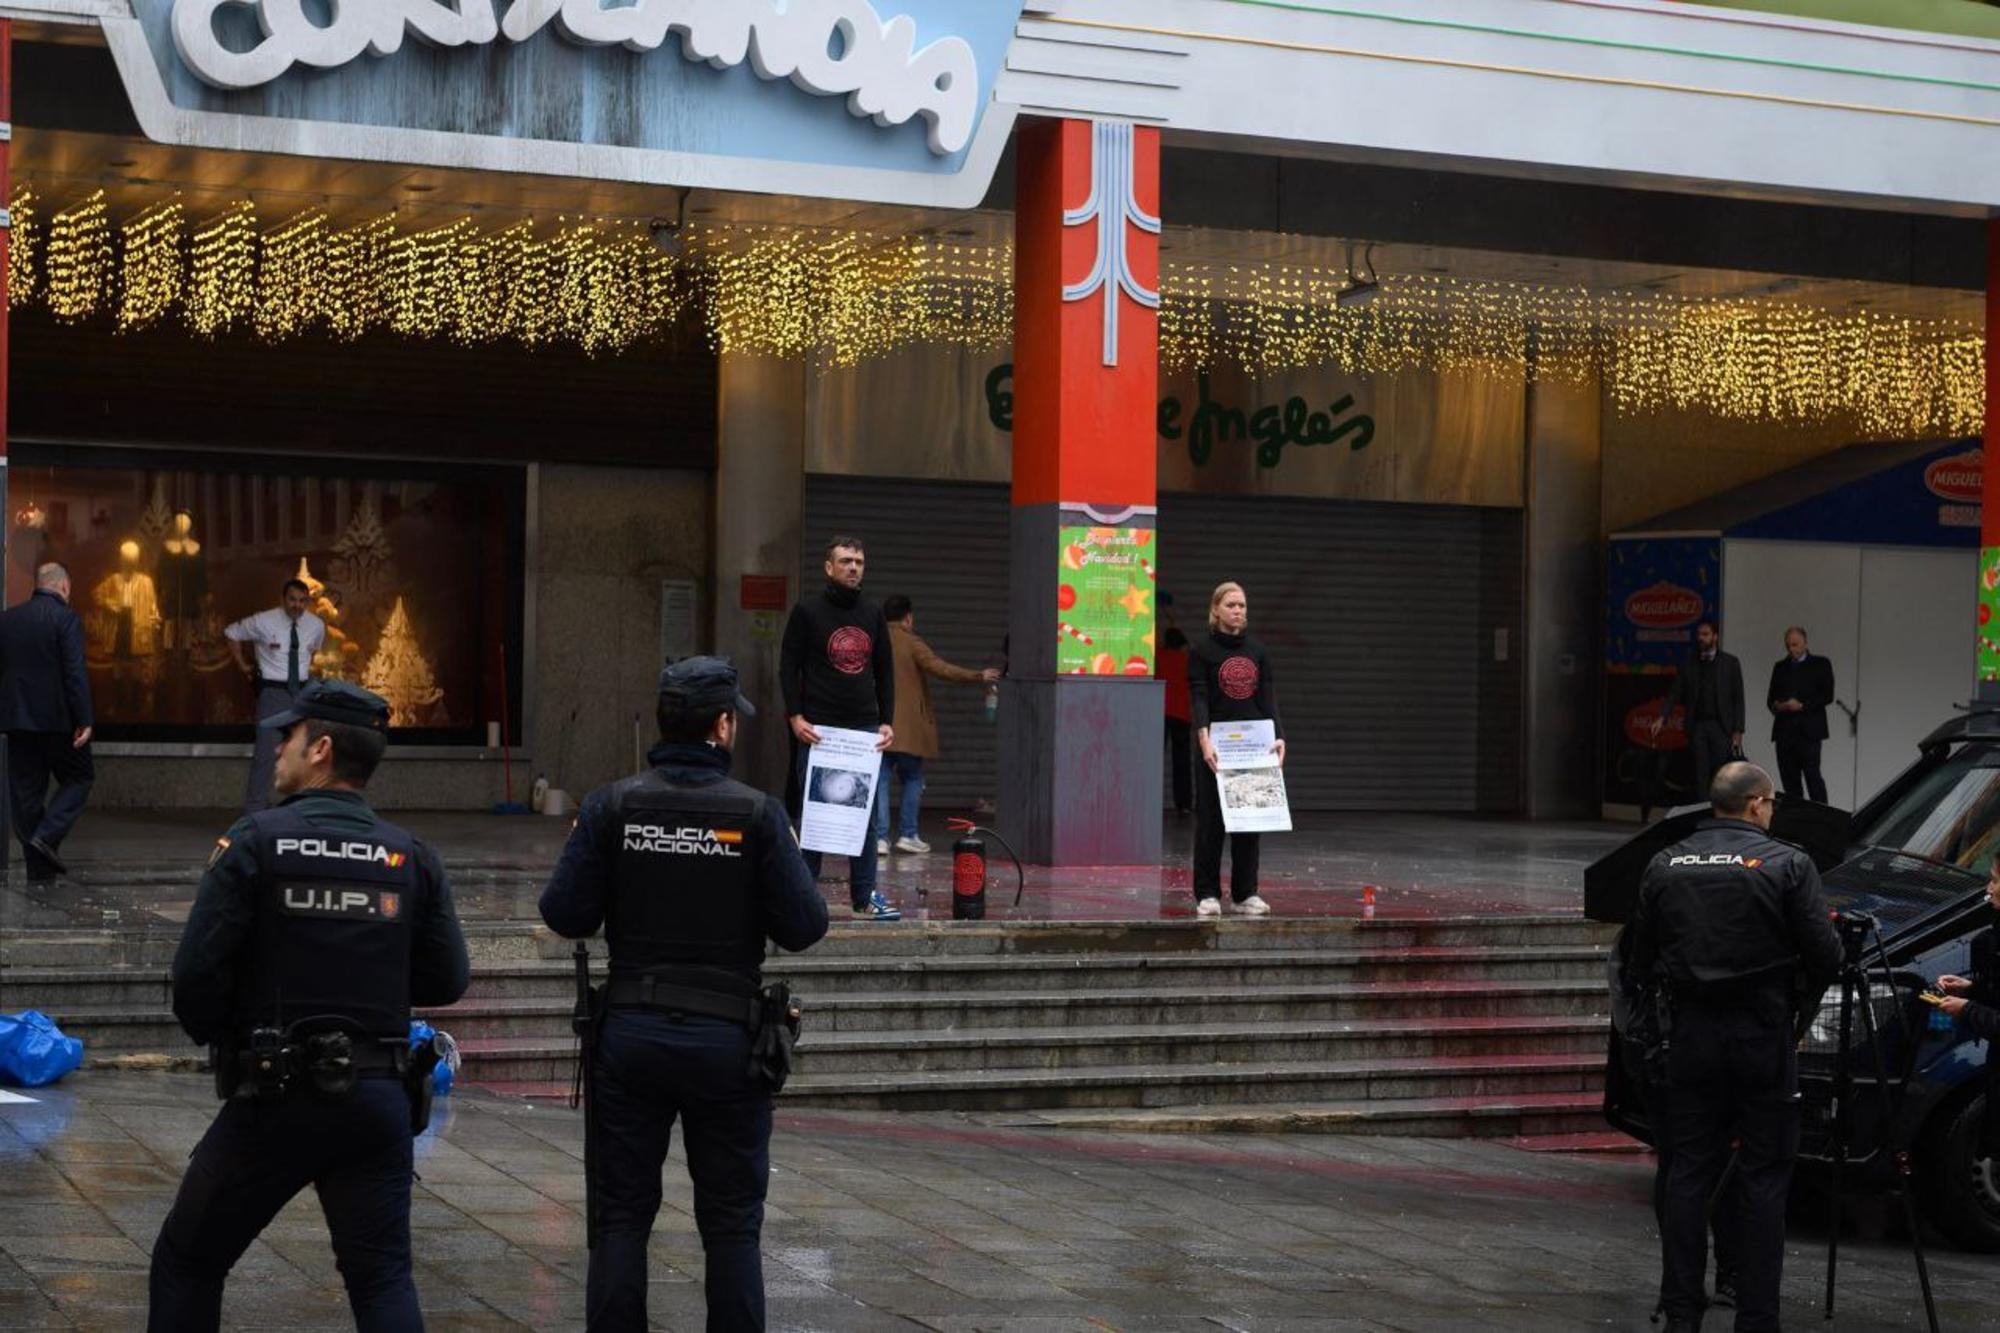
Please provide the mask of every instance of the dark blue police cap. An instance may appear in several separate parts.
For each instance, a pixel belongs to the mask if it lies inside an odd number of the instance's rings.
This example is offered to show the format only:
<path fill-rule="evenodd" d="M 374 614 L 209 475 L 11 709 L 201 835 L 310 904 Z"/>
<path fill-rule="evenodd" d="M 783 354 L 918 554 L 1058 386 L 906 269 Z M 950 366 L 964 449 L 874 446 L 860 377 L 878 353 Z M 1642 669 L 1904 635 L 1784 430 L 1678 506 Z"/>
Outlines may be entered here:
<path fill-rule="evenodd" d="M 315 679 L 306 683 L 294 697 L 289 708 L 260 720 L 259 727 L 270 729 L 285 729 L 302 720 L 314 719 L 363 727 L 386 732 L 389 724 L 390 705 L 378 695 L 346 681 Z"/>
<path fill-rule="evenodd" d="M 757 709 L 739 692 L 737 671 L 730 659 L 710 656 L 696 656 L 669 663 L 662 671 L 658 687 L 658 702 L 693 713 L 730 709 L 744 717 L 754 717 Z"/>

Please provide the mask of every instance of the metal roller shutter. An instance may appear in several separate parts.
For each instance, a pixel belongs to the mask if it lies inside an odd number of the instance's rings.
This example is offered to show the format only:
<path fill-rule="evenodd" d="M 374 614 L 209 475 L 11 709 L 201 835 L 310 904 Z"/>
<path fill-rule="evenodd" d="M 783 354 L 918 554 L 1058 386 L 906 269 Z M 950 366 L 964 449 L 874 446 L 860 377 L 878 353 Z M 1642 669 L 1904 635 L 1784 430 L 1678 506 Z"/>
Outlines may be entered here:
<path fill-rule="evenodd" d="M 1009 488 L 988 483 L 919 482 L 885 478 L 811 474 L 806 477 L 800 588 L 814 591 L 823 585 L 824 542 L 837 531 L 855 535 L 867 545 L 866 594 L 877 602 L 899 592 L 913 602 L 916 632 L 950 663 L 976 669 L 999 664 L 999 649 L 1007 630 L 1007 581 L 1009 566 Z M 978 798 L 995 796 L 996 728 L 984 721 L 984 690 L 932 680 L 930 688 L 940 731 L 940 758 L 927 763 L 925 803 L 928 810 L 969 809 Z"/>
<path fill-rule="evenodd" d="M 1173 592 L 1176 620 L 1190 637 L 1205 631 L 1208 596 L 1225 578 L 1245 585 L 1254 633 L 1269 649 L 1288 740 L 1287 793 L 1300 810 L 1510 811 L 1519 804 L 1521 518 L 1514 510 L 1258 497 L 1170 494 L 1161 496 L 1161 586 Z M 1496 661 L 1496 630 L 1503 631 L 1505 661 Z"/>
<path fill-rule="evenodd" d="M 1518 510 L 1169 493 L 1161 497 L 1161 586 L 1173 593 L 1176 619 L 1190 635 L 1204 631 L 1208 593 L 1224 578 L 1246 585 L 1254 630 L 1272 652 L 1290 747 L 1286 769 L 1293 805 L 1300 810 L 1509 811 L 1519 806 L 1521 699 L 1520 657 L 1522 524 Z M 949 661 L 974 668 L 991 663 L 1006 628 L 1009 496 L 1006 486 L 813 474 L 806 479 L 802 588 L 819 587 L 825 538 L 838 530 L 858 534 L 869 548 L 868 593 L 877 599 L 902 591 L 915 604 L 918 632 Z M 927 803 L 960 808 L 994 792 L 994 729 L 983 721 L 981 690 L 933 683 L 944 755 L 928 767 Z"/>

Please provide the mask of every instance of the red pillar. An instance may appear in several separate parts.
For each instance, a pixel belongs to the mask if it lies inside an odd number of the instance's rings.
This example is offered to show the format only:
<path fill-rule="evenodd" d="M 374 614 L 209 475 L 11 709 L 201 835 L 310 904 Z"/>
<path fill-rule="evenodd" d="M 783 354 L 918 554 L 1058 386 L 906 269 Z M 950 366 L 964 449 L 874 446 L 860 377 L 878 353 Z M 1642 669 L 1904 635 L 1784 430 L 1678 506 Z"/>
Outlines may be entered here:
<path fill-rule="evenodd" d="M 1989 220 L 1987 238 L 1986 316 L 1984 341 L 1985 416 L 1983 437 L 1982 530 L 1978 603 L 1977 699 L 2000 703 L 2000 218 Z"/>
<path fill-rule="evenodd" d="M 0 228 L 0 512 L 6 504 L 5 470 L 7 454 L 8 318 L 7 262 L 11 240 L 10 227 Z M 4 207 L 12 192 L 10 175 L 12 82 L 11 20 L 0 19 L 0 124 L 7 132 L 0 139 L 0 207 Z M 4 535 L 8 524 L 0 524 L 0 572 L 5 570 Z M 4 587 L 0 585 L 0 605 L 4 605 Z"/>
<path fill-rule="evenodd" d="M 1000 823 L 1030 861 L 1055 864 L 1157 864 L 1161 838 L 1162 688 L 1152 676 L 1159 548 L 1156 538 L 1160 159 L 1158 130 L 1124 123 L 1065 120 L 1031 123 L 1019 134 L 1016 221 L 1015 408 L 1011 543 L 1010 676 L 1003 695 Z"/>
<path fill-rule="evenodd" d="M 1031 124 L 1020 134 L 1016 231 L 1015 404 L 1013 502 L 1016 506 L 1067 502 L 1119 507 L 1155 504 L 1157 468 L 1154 428 L 1158 374 L 1158 312 L 1124 291 L 1112 256 L 1100 254 L 1105 228 L 1094 220 L 1066 223 L 1065 218 L 1093 203 L 1123 231 L 1122 251 L 1139 286 L 1158 292 L 1159 235 L 1123 220 L 1124 199 L 1093 199 L 1094 140 L 1112 137 L 1091 122 L 1067 120 Z M 1139 212 L 1159 216 L 1159 136 L 1156 128 L 1114 127 L 1131 136 L 1131 178 Z M 1105 365 L 1105 302 L 1116 303 L 1116 365 Z M 1094 276 L 1097 291 L 1065 300 Z M 1102 175 L 1117 175 L 1115 160 Z"/>

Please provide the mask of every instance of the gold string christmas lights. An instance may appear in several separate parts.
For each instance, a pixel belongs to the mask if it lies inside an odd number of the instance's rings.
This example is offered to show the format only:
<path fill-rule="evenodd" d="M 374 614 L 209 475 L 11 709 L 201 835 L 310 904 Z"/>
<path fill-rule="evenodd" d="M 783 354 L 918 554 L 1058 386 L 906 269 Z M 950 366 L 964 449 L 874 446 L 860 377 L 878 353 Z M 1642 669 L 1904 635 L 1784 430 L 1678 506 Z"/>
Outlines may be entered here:
<path fill-rule="evenodd" d="M 41 239 L 40 216 L 33 191 L 23 187 L 16 190 L 10 200 L 10 224 L 6 270 L 7 291 L 10 301 L 24 304 L 31 303 L 37 294 L 36 282 Z"/>
<path fill-rule="evenodd" d="M 104 191 L 98 190 L 79 203 L 51 218 L 46 259 L 46 292 L 42 295 L 53 315 L 66 322 L 80 321 L 98 310 L 110 293 L 113 247 Z"/>
<path fill-rule="evenodd" d="M 696 305 L 717 349 L 847 366 L 916 343 L 1001 351 L 1013 338 L 1013 256 L 1010 244 L 924 234 L 890 236 L 757 225 L 706 226 L 685 233 L 685 253 L 667 255 L 633 224 L 562 218 L 546 229 L 524 220 L 489 233 L 469 218 L 409 231 L 390 214 L 342 227 L 314 209 L 262 230 L 253 204 L 235 203 L 193 233 L 177 200 L 151 207 L 113 231 L 101 191 L 43 222 L 25 185 L 14 193 L 10 299 L 72 321 L 110 310 L 122 330 L 155 325 L 173 309 L 204 336 L 241 328 L 272 341 L 319 329 L 346 340 L 377 330 L 477 345 L 507 338 L 531 346 L 567 341 L 592 353 L 623 351 L 669 332 Z M 1256 373 L 1333 364 L 1358 375 L 1424 370 L 1577 382 L 1600 376 L 1610 405 L 1624 414 L 1693 409 L 1727 418 L 1789 422 L 1844 420 L 1871 437 L 1908 438 L 1976 432 L 1983 415 L 1982 337 L 1977 325 L 1833 311 L 1785 301 L 1710 300 L 1429 275 L 1385 276 L 1369 304 L 1341 307 L 1344 272 L 1284 263 L 1193 263 L 1167 256 L 1161 270 L 1160 361 L 1171 370 L 1234 363 Z"/>
<path fill-rule="evenodd" d="M 186 278 L 186 262 L 182 252 L 183 206 L 177 199 L 148 209 L 122 228 L 120 299 L 116 317 L 119 330 L 126 331 L 147 327 L 164 317 L 181 298 Z"/>

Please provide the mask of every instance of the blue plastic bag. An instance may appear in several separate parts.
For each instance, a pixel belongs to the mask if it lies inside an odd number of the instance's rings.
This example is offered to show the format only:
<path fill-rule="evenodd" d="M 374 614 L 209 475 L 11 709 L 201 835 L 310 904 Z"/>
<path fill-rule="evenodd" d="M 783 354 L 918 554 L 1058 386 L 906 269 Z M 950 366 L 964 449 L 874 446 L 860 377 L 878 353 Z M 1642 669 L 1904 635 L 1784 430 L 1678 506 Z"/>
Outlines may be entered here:
<path fill-rule="evenodd" d="M 26 1087 L 38 1087 L 53 1083 L 80 1066 L 83 1058 L 82 1040 L 65 1036 L 53 1021 L 39 1011 L 30 1010 L 14 1015 L 0 1015 L 0 1083 Z"/>
<path fill-rule="evenodd" d="M 435 1037 L 439 1038 L 441 1058 L 432 1070 L 434 1094 L 441 1097 L 450 1095 L 460 1061 L 455 1041 L 448 1033 L 440 1033 L 423 1020 L 411 1020 L 410 1042 L 413 1049 Z"/>

